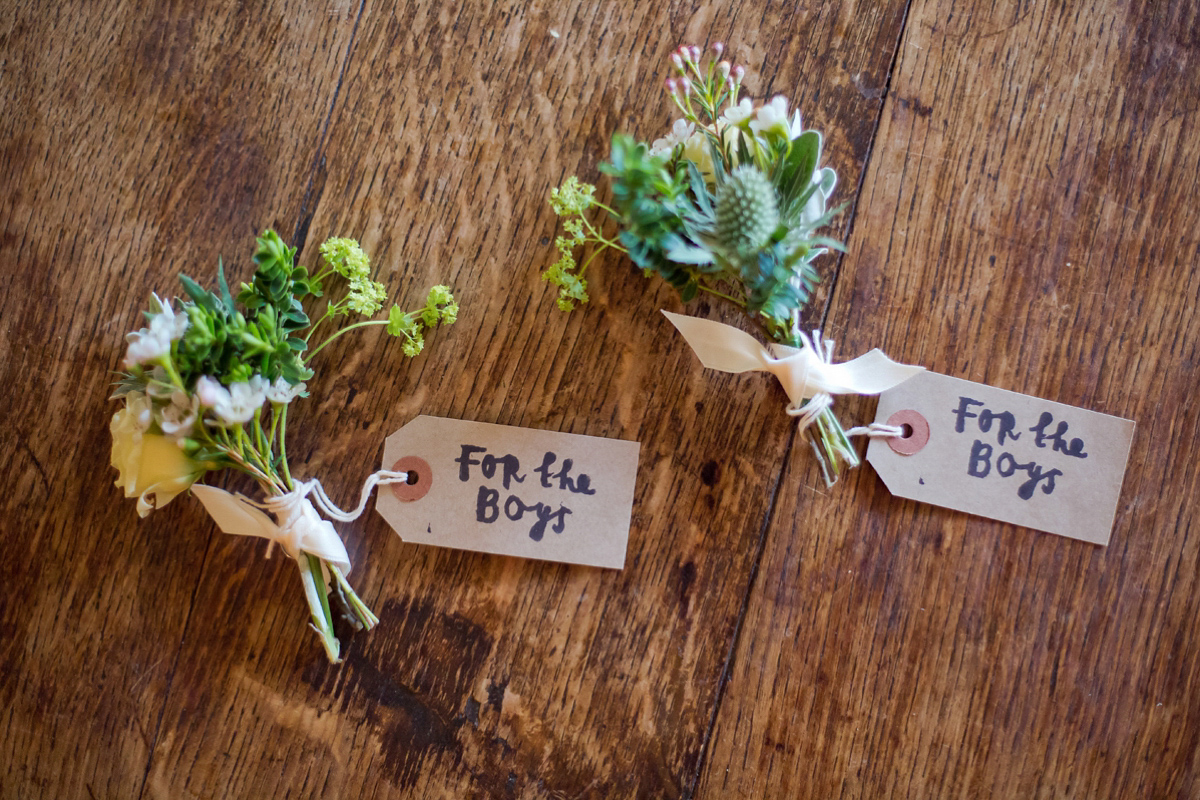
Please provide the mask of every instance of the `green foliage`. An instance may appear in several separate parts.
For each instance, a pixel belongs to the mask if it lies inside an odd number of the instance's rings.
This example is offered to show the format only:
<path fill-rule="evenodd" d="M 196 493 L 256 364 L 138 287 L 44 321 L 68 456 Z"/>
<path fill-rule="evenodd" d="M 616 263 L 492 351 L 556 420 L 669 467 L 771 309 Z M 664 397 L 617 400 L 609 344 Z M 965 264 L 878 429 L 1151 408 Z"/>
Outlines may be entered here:
<path fill-rule="evenodd" d="M 541 277 L 559 289 L 558 306 L 567 312 L 588 299 L 585 272 L 589 261 L 607 246 L 622 250 L 649 275 L 658 275 L 675 288 L 686 303 L 703 290 L 733 302 L 762 323 L 773 338 L 791 342 L 793 325 L 819 278 L 814 259 L 841 244 L 818 233 L 840 209 L 830 211 L 826 204 L 837 182 L 833 169 L 820 167 L 822 139 L 818 132 L 801 130 L 798 114 L 789 122 L 783 97 L 755 108 L 749 100 L 736 101 L 741 73 L 726 62 L 700 67 L 695 49 L 679 48 L 677 66 L 680 77 L 671 94 L 685 117 L 653 148 L 624 134 L 613 135 L 611 155 L 599 168 L 612 179 L 612 209 L 595 199 L 595 187 L 571 177 L 551 193 L 551 207 L 564 220 L 564 234 L 554 241 L 560 257 Z M 608 239 L 589 220 L 586 213 L 597 206 L 616 220 L 620 232 Z M 600 246 L 581 267 L 576 260 L 576 251 L 591 244 Z"/>
<path fill-rule="evenodd" d="M 371 317 L 381 309 L 386 298 L 386 288 L 370 278 L 370 259 L 356 240 L 345 238 L 331 238 L 321 245 L 320 252 L 333 271 L 348 281 L 348 292 L 342 300 L 329 306 L 328 315 L 348 315 L 352 312 Z"/>
<path fill-rule="evenodd" d="M 284 245 L 275 232 L 269 230 L 257 239 L 258 247 L 253 258 L 258 267 L 250 283 L 242 285 L 237 299 L 245 309 L 244 313 L 236 307 L 224 275 L 223 262 L 218 263 L 218 292 L 206 290 L 184 274 L 179 277 L 192 304 L 185 307 L 189 325 L 178 345 L 175 362 L 184 385 L 190 388 L 201 375 L 212 376 L 225 385 L 248 380 L 253 375 L 262 375 L 269 382 L 281 377 L 292 385 L 312 377 L 312 372 L 304 365 L 301 354 L 308 345 L 299 335 L 310 323 L 299 300 L 310 293 L 306 269 L 292 265 L 295 250 Z"/>
<path fill-rule="evenodd" d="M 572 176 L 550 194 L 551 207 L 564 221 L 565 234 L 554 241 L 560 257 L 541 277 L 559 288 L 558 306 L 566 312 L 588 299 L 584 275 L 591 260 L 609 246 L 622 251 L 648 276 L 658 275 L 676 289 L 685 303 L 702 291 L 733 303 L 764 328 L 770 339 L 798 347 L 805 342 L 798 329 L 802 310 L 819 278 L 814 259 L 843 245 L 819 233 L 841 209 L 830 210 L 827 203 L 837 183 L 834 170 L 821 166 L 822 135 L 803 128 L 798 111 L 789 118 L 788 101 L 780 95 L 760 104 L 738 97 L 746 68 L 721 59 L 725 45 L 717 43 L 705 64 L 699 47 L 681 46 L 670 55 L 675 74 L 665 84 L 681 115 L 662 138 L 649 145 L 622 134 L 613 135 L 610 158 L 599 169 L 611 178 L 612 209 L 595 199 L 595 188 Z M 815 432 L 815 449 L 828 481 L 835 477 L 840 464 L 857 465 L 857 455 L 828 406 L 802 425 Z M 619 227 L 615 238 L 606 237 L 586 216 L 593 207 L 606 211 Z M 597 245 L 587 261 L 578 266 L 576 250 Z"/>
<path fill-rule="evenodd" d="M 370 259 L 354 239 L 330 239 L 320 249 L 329 268 L 317 277 L 295 263 L 296 249 L 287 246 L 274 231 L 267 230 L 257 239 L 252 277 L 241 285 L 235 302 L 219 260 L 216 289 L 208 290 L 184 274 L 179 277 L 188 298 L 178 311 L 155 295 L 146 316 L 147 326 L 128 335 L 126 352 L 113 396 L 123 401 L 125 410 L 113 418 L 114 455 L 127 490 L 136 484 L 136 467 L 146 434 L 154 434 L 156 445 L 180 448 L 185 472 L 172 478 L 172 485 L 189 486 L 205 471 L 232 468 L 254 477 L 267 497 L 280 497 L 298 488 L 292 478 L 286 452 L 287 409 L 293 399 L 306 395 L 303 382 L 314 375 L 305 363 L 336 338 L 363 325 L 387 325 L 389 332 L 404 337 L 403 352 L 413 356 L 424 347 L 423 329 L 455 323 L 459 308 L 447 286 L 433 286 L 422 309 L 406 313 L 393 308 L 388 320 L 366 320 L 337 329 L 309 353 L 308 340 L 323 322 L 353 313 L 372 315 L 380 309 L 385 298 L 384 287 L 370 279 Z M 368 628 L 379 621 L 350 588 L 338 566 L 308 554 L 300 563 L 314 625 L 331 660 L 337 661 L 339 650 L 324 582 L 327 578 L 356 619 Z M 322 316 L 312 325 L 301 300 L 323 296 L 322 282 L 342 277 L 347 288 L 341 299 L 327 299 Z M 138 509 L 145 514 L 146 496 L 161 495 L 156 488 L 142 494 Z"/>
<path fill-rule="evenodd" d="M 600 165 L 601 171 L 613 177 L 614 210 L 623 230 L 618 238 L 635 265 L 658 274 L 681 293 L 686 301 L 696 294 L 703 268 L 712 264 L 713 259 L 701 239 L 701 233 L 712 229 L 712 218 L 687 196 L 692 176 L 686 167 L 671 172 L 663 159 L 649 154 L 647 146 L 625 135 L 618 134 L 613 137 L 612 152 L 609 161 Z"/>
<path fill-rule="evenodd" d="M 435 328 L 438 324 L 451 325 L 456 321 L 459 308 L 448 286 L 438 285 L 430 288 L 424 308 L 406 312 L 396 304 L 389 311 L 386 330 L 390 334 L 404 340 L 401 346 L 405 356 L 414 357 L 422 351 L 424 346 L 424 330 Z"/>

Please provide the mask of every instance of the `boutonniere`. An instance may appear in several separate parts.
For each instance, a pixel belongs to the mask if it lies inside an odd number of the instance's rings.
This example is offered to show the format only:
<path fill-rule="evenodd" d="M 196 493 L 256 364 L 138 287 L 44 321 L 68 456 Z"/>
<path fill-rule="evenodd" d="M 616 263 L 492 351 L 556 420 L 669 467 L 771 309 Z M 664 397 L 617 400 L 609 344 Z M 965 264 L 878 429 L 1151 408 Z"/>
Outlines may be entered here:
<path fill-rule="evenodd" d="M 379 622 L 346 580 L 351 566 L 344 544 L 326 517 L 348 522 L 361 514 L 371 490 L 378 484 L 405 481 L 406 474 L 381 470 L 367 479 L 358 508 L 346 513 L 331 502 L 318 481 L 296 478 L 286 451 L 288 407 L 304 396 L 314 376 L 313 359 L 332 341 L 352 330 L 377 324 L 401 339 L 404 355 L 415 356 L 423 349 L 425 330 L 455 321 L 459 307 L 445 285 L 429 290 L 424 307 L 408 312 L 393 304 L 385 319 L 369 319 L 382 310 L 387 294 L 384 286 L 372 279 L 369 257 L 354 239 L 332 238 L 320 247 L 324 268 L 313 272 L 295 263 L 295 252 L 270 229 L 257 239 L 253 275 L 234 295 L 219 264 L 216 291 L 210 291 L 185 275 L 179 275 L 187 298 L 177 305 L 153 295 L 145 327 L 130 333 L 115 396 L 123 406 L 111 419 L 112 463 L 127 497 L 136 497 L 138 512 L 143 517 L 190 488 L 224 532 L 266 538 L 296 562 L 316 631 L 330 660 L 338 661 L 340 646 L 334 633 L 330 597 L 343 605 L 356 625 L 369 629 Z M 228 469 L 252 476 L 262 495 L 257 500 L 198 483 L 205 474 Z M 345 325 L 353 317 L 369 318 Z"/>
<path fill-rule="evenodd" d="M 823 138 L 818 131 L 805 127 L 799 111 L 792 111 L 783 95 L 762 102 L 741 96 L 744 67 L 725 59 L 725 47 L 718 42 L 706 53 L 694 46 L 682 46 L 670 55 L 672 74 L 665 86 L 680 114 L 664 136 L 648 143 L 620 133 L 613 136 L 611 154 L 599 169 L 611 179 L 612 206 L 596 199 L 596 187 L 572 176 L 551 192 L 550 205 L 563 220 L 564 233 L 554 242 L 561 256 L 542 276 L 558 289 L 558 307 L 567 312 L 588 300 L 586 272 L 593 259 L 609 248 L 625 253 L 648 277 L 657 275 L 676 288 L 685 303 L 703 293 L 739 308 L 770 344 L 768 349 L 740 330 L 717 323 L 669 314 L 706 367 L 733 372 L 761 369 L 775 373 L 789 396 L 787 411 L 810 438 L 828 484 L 835 482 L 842 467 L 857 467 L 860 459 L 832 409 L 834 393 L 879 394 L 923 369 L 896 363 L 877 351 L 842 366 L 832 363 L 833 342 L 800 329 L 801 312 L 819 278 L 814 262 L 831 250 L 844 250 L 842 244 L 822 232 L 842 208 L 829 206 L 838 180 L 834 169 L 821 165 Z M 616 222 L 617 234 L 607 234 L 604 215 Z M 581 265 L 575 255 L 581 251 L 589 254 Z"/>

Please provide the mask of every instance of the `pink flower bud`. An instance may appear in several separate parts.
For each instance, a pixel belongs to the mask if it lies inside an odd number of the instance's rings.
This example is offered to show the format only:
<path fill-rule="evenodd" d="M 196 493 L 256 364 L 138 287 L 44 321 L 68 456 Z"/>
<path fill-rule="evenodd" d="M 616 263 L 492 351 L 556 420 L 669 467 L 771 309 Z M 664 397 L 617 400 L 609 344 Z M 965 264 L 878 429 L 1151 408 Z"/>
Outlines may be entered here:
<path fill-rule="evenodd" d="M 716 56 L 719 57 L 722 55 L 725 49 L 725 45 L 719 41 L 712 44 L 712 49 Z"/>
<path fill-rule="evenodd" d="M 745 69 L 742 65 L 738 65 L 734 67 L 732 72 L 735 82 L 740 83 L 745 75 Z"/>
<path fill-rule="evenodd" d="M 718 68 L 721 74 L 724 78 L 728 78 L 730 74 L 731 70 L 731 65 L 729 61 L 722 61 L 718 63 Z"/>
<path fill-rule="evenodd" d="M 683 60 L 678 52 L 672 52 L 670 59 L 676 69 L 681 70 L 683 69 Z"/>
<path fill-rule="evenodd" d="M 692 45 L 689 49 L 690 60 L 697 63 L 702 53 L 701 49 L 697 46 Z"/>
<path fill-rule="evenodd" d="M 685 76 L 679 80 L 682 87 L 683 91 L 685 95 L 690 95 L 692 90 L 692 81 L 687 77 Z"/>

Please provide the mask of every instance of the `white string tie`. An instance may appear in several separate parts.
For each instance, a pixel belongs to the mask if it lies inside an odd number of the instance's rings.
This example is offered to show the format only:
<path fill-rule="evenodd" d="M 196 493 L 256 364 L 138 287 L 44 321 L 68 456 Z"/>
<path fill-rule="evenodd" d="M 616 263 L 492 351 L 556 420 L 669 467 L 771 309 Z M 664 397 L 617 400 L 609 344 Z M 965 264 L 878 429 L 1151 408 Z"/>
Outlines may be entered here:
<path fill-rule="evenodd" d="M 293 508 L 298 505 L 311 493 L 316 505 L 330 518 L 342 522 L 350 522 L 356 520 L 363 513 L 372 491 L 376 486 L 408 482 L 408 473 L 382 469 L 370 475 L 366 480 L 361 491 L 360 502 L 352 512 L 342 511 L 329 497 L 319 479 L 314 478 L 308 481 L 299 482 L 292 491 L 285 494 L 268 498 L 260 507 L 278 515 L 283 510 Z"/>
<path fill-rule="evenodd" d="M 293 490 L 282 495 L 272 496 L 260 504 L 241 495 L 234 495 L 216 487 L 194 484 L 192 490 L 222 531 L 229 534 L 260 537 L 269 540 L 268 557 L 272 546 L 278 543 L 290 557 L 297 560 L 302 552 L 318 557 L 338 567 L 345 575 L 350 572 L 350 561 L 343 543 L 330 522 L 319 515 L 313 505 L 313 499 L 327 516 L 342 522 L 354 521 L 363 513 L 371 492 L 378 485 L 407 482 L 408 473 L 389 470 L 379 470 L 368 477 L 364 484 L 358 506 L 351 512 L 344 512 L 333 503 L 317 479 L 297 483 Z M 264 511 L 276 516 L 273 521 Z"/>
<path fill-rule="evenodd" d="M 902 438 L 904 434 L 903 428 L 899 426 L 894 426 L 876 422 L 872 422 L 871 425 L 854 427 L 846 431 L 846 436 L 867 436 L 871 438 Z"/>
<path fill-rule="evenodd" d="M 788 404 L 786 411 L 789 416 L 797 417 L 798 431 L 802 433 L 815 422 L 820 414 L 833 405 L 833 395 L 825 391 L 817 391 L 803 405 L 793 401 Z M 813 353 L 821 364 L 831 364 L 835 344 L 833 340 L 822 339 L 820 330 L 814 331 L 811 338 L 795 325 L 793 332 L 807 349 Z"/>

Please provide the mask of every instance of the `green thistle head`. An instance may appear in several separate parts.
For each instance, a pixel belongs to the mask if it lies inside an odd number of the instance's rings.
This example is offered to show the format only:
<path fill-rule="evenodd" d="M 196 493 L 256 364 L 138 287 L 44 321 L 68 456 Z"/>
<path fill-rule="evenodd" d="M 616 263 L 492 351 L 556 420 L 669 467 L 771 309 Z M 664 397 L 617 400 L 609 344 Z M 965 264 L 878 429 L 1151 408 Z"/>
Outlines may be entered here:
<path fill-rule="evenodd" d="M 716 194 L 716 235 L 718 244 L 727 253 L 745 257 L 761 249 L 775 232 L 781 222 L 775 191 L 767 177 L 754 166 L 745 165 L 734 168 Z"/>

